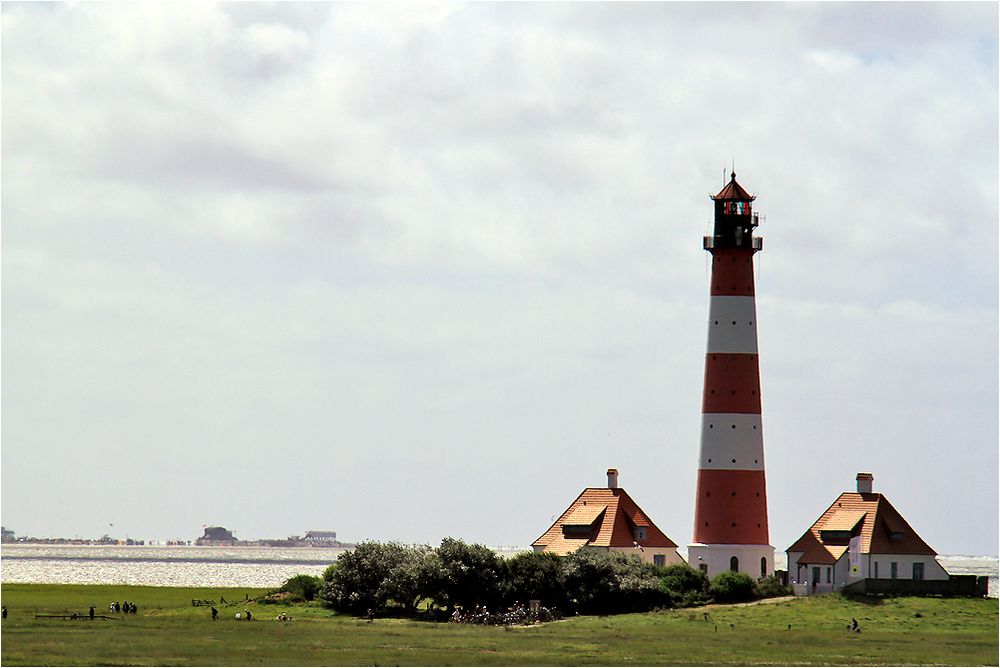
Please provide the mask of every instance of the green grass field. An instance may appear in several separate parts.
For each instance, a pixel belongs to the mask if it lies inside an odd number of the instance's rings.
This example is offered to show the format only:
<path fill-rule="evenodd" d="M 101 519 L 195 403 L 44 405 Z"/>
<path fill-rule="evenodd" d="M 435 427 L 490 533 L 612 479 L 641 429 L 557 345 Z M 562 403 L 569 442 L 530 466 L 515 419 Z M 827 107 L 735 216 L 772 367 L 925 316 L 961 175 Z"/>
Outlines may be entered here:
<path fill-rule="evenodd" d="M 256 597 L 262 590 L 107 586 L 8 584 L 0 589 L 9 617 L 3 621 L 0 660 L 5 665 L 720 665 L 998 665 L 998 600 L 898 598 L 860 604 L 834 594 L 752 606 L 726 606 L 607 617 L 581 617 L 534 627 L 509 629 L 391 619 L 362 620 L 330 613 L 319 606 L 275 606 L 243 603 L 245 596 Z M 35 619 L 35 614 L 85 613 L 91 604 L 103 615 L 112 600 L 136 601 L 140 613 L 117 620 Z M 208 608 L 191 607 L 191 598 L 219 600 L 220 594 L 236 605 L 217 605 L 221 620 L 212 623 Z M 232 618 L 246 607 L 256 618 L 248 623 Z M 846 628 L 853 616 L 860 622 L 862 633 L 851 633 Z M 273 619 L 282 610 L 294 618 L 288 623 Z"/>

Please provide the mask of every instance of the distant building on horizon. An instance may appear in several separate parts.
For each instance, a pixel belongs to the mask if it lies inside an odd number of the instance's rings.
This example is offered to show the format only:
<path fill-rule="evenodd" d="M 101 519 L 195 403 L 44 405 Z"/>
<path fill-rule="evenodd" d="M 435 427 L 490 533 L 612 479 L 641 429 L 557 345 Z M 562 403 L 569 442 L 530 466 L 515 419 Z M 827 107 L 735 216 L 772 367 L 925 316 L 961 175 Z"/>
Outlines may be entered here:
<path fill-rule="evenodd" d="M 633 554 L 660 567 L 684 562 L 676 550 L 677 545 L 664 534 L 618 484 L 618 470 L 607 469 L 608 486 L 604 488 L 585 488 L 548 530 L 531 544 L 534 552 L 548 552 L 565 556 L 584 547 Z"/>
<path fill-rule="evenodd" d="M 311 530 L 306 532 L 305 536 L 301 539 L 305 542 L 317 544 L 327 544 L 338 543 L 336 532 L 332 531 L 321 531 Z"/>
<path fill-rule="evenodd" d="M 223 527 L 217 526 L 205 527 L 203 535 L 195 541 L 195 545 L 200 546 L 230 546 L 234 545 L 239 541 L 233 536 L 232 532 Z"/>
<path fill-rule="evenodd" d="M 873 492 L 873 474 L 863 472 L 857 474 L 857 489 L 853 492 L 843 492 L 798 540 L 787 548 L 788 577 L 797 595 L 828 593 L 865 580 L 949 580 L 950 576 L 936 560 L 937 553 L 920 538 L 910 525 L 882 494 Z"/>

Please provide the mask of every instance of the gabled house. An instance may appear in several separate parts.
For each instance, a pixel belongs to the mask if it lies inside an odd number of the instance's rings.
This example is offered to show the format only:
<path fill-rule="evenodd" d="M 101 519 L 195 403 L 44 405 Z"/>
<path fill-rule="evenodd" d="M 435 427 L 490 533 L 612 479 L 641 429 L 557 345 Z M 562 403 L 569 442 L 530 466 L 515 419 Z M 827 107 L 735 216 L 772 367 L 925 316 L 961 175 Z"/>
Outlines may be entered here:
<path fill-rule="evenodd" d="M 661 566 L 684 562 L 676 550 L 677 545 L 666 536 L 618 484 L 618 470 L 609 468 L 607 488 L 586 488 L 546 532 L 531 544 L 534 551 L 566 555 L 584 547 L 624 552 Z"/>
<path fill-rule="evenodd" d="M 857 473 L 857 492 L 843 492 L 803 535 L 787 549 L 789 582 L 799 595 L 834 591 L 866 579 L 949 580 L 949 575 L 936 560 L 936 552 L 919 537 L 909 524 L 882 494 L 872 492 L 873 474 Z"/>

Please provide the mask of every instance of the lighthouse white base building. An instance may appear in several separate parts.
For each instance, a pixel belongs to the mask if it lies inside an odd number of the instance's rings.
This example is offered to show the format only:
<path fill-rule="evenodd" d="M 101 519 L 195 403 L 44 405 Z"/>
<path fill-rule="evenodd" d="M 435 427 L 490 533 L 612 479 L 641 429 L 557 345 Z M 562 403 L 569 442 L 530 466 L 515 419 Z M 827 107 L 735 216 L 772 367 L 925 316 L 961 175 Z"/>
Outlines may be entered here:
<path fill-rule="evenodd" d="M 722 544 L 693 543 L 688 545 L 688 564 L 711 575 L 727 571 L 743 572 L 758 577 L 766 577 L 774 572 L 774 559 L 775 547 L 768 545 Z"/>

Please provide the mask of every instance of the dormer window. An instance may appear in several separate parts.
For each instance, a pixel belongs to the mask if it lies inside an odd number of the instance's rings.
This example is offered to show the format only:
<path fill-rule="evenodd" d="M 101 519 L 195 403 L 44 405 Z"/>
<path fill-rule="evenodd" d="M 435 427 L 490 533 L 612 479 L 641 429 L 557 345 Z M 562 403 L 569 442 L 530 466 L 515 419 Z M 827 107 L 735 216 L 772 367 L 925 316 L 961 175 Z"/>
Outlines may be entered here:
<path fill-rule="evenodd" d="M 849 542 L 851 535 L 851 530 L 821 530 L 820 533 L 821 541 L 824 543 L 831 543 L 836 544 Z"/>
<path fill-rule="evenodd" d="M 634 539 L 638 541 L 641 540 L 646 540 L 647 536 L 647 531 L 646 527 L 636 527 L 634 530 Z"/>
<path fill-rule="evenodd" d="M 571 538 L 585 538 L 590 536 L 592 532 L 592 529 L 590 525 L 572 525 L 564 524 L 562 527 L 564 537 Z"/>
<path fill-rule="evenodd" d="M 826 521 L 819 531 L 821 541 L 826 544 L 841 545 L 846 545 L 852 537 L 861 533 L 861 523 L 867 513 L 863 511 L 837 510 Z"/>

